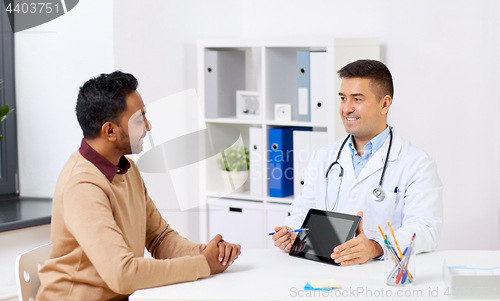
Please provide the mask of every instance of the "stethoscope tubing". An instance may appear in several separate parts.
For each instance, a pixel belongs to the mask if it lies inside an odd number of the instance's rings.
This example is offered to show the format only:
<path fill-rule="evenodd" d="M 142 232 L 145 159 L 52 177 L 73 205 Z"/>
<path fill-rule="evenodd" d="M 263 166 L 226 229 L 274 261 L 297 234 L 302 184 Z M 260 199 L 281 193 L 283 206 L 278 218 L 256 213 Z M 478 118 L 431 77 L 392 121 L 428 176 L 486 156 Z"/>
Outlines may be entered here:
<path fill-rule="evenodd" d="M 338 161 L 338 160 L 345 145 L 351 136 L 352 135 L 348 135 L 344 140 L 340 147 L 335 161 L 329 165 L 326 171 L 325 176 L 326 187 L 325 188 L 326 191 L 325 196 L 325 209 L 328 210 L 328 205 L 327 207 L 328 202 L 327 198 L 328 186 L 328 176 L 330 172 L 334 165 L 338 164 L 340 168 L 339 175 L 339 186 L 337 191 L 337 195 L 335 203 L 332 209 L 332 211 L 336 208 L 338 203 L 340 190 L 342 182 L 344 172 L 343 168 Z M 385 174 L 387 168 L 387 164 L 392 146 L 393 136 L 391 127 L 389 127 L 389 131 L 390 137 L 389 146 L 383 168 L 378 187 L 373 190 L 372 196 L 375 201 L 383 201 L 385 194 L 382 189 L 382 185 Z"/>

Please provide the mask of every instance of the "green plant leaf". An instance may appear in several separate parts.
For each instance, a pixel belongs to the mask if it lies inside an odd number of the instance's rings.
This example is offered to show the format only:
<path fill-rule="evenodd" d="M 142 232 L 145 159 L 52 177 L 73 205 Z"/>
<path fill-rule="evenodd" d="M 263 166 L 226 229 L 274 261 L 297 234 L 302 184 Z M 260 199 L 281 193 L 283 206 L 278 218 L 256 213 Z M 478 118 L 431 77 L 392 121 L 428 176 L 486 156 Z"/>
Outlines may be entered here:
<path fill-rule="evenodd" d="M 2 117 L 2 118 L 7 115 L 10 111 L 10 110 L 8 105 L 4 105 L 4 106 L 0 108 L 0 117 Z M 3 122 L 3 119 L 2 120 Z"/>
<path fill-rule="evenodd" d="M 3 139 L 3 135 L 0 135 L 0 141 L 4 140 Z"/>

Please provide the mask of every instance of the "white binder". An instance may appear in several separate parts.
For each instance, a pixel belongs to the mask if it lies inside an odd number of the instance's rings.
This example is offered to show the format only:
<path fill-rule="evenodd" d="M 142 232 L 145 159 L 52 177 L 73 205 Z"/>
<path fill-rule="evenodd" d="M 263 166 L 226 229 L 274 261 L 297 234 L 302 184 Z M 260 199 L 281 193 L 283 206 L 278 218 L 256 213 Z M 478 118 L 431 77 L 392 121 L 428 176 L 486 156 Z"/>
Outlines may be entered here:
<path fill-rule="evenodd" d="M 245 90 L 245 51 L 235 51 L 237 50 L 227 51 L 205 50 L 205 77 L 205 118 L 211 118 L 232 117 L 236 116 L 236 90 Z"/>
<path fill-rule="evenodd" d="M 320 123 L 327 124 L 327 84 L 328 86 L 327 77 L 327 52 L 310 52 L 310 73 L 311 117 L 311 122 L 316 123 Z"/>
<path fill-rule="evenodd" d="M 311 121 L 310 103 L 310 56 L 309 51 L 297 51 L 297 76 L 298 98 L 297 104 L 298 112 L 298 121 Z"/>
<path fill-rule="evenodd" d="M 313 152 L 314 151 L 322 147 L 327 145 L 327 132 L 296 131 L 295 131 L 293 133 L 294 163 L 294 196 L 296 197 L 300 192 L 304 184 L 304 172 L 308 164 L 310 158 Z"/>
<path fill-rule="evenodd" d="M 249 140 L 250 172 L 249 176 L 250 178 L 250 193 L 252 196 L 261 197 L 263 196 L 263 183 L 264 179 L 263 170 L 263 161 L 262 154 L 264 154 L 263 150 L 262 141 L 262 128 L 250 127 L 249 130 Z"/>

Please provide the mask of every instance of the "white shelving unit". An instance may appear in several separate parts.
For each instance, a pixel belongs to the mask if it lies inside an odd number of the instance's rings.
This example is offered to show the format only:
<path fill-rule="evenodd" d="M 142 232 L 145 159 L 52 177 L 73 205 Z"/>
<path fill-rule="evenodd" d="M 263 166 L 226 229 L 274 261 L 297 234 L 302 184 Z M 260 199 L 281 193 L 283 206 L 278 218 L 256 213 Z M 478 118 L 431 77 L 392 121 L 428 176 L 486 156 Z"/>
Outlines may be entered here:
<path fill-rule="evenodd" d="M 269 238 L 267 233 L 280 224 L 267 225 L 278 220 L 275 216 L 270 215 L 279 212 L 286 212 L 287 206 L 293 201 L 294 197 L 276 198 L 269 196 L 268 185 L 267 157 L 268 141 L 268 129 L 275 127 L 312 127 L 314 131 L 326 132 L 329 145 L 345 135 L 344 127 L 338 115 L 338 94 L 341 81 L 335 72 L 345 65 L 353 61 L 364 58 L 373 59 L 380 59 L 380 47 L 378 38 L 358 39 L 341 39 L 320 38 L 316 39 L 256 40 L 203 40 L 198 42 L 197 48 L 198 70 L 198 95 L 201 101 L 203 113 L 205 110 L 205 50 L 239 50 L 245 52 L 245 90 L 252 91 L 259 91 L 261 95 L 261 115 L 264 119 L 239 119 L 234 116 L 219 118 L 205 118 L 206 124 L 220 133 L 230 129 L 235 129 L 240 131 L 243 142 L 249 149 L 249 137 L 248 128 L 253 127 L 258 127 L 263 129 L 262 133 L 261 150 L 264 162 L 261 173 L 264 196 L 260 197 L 253 196 L 248 192 L 227 194 L 224 190 L 220 173 L 214 161 L 207 160 L 206 164 L 200 168 L 199 179 L 201 195 L 200 204 L 205 204 L 207 200 L 213 198 L 251 201 L 254 210 L 255 202 L 259 202 L 262 213 L 261 224 L 258 229 L 263 229 L 262 233 L 255 233 L 262 238 L 262 245 L 257 247 L 269 246 Z M 297 91 L 296 54 L 298 50 L 321 51 L 327 51 L 327 81 L 332 84 L 327 86 L 327 99 L 323 102 L 329 115 L 328 119 L 326 124 L 297 121 Z M 292 103 L 292 121 L 274 121 L 274 104 Z M 207 242 L 213 237 L 209 237 L 209 205 L 200 211 L 200 241 Z"/>

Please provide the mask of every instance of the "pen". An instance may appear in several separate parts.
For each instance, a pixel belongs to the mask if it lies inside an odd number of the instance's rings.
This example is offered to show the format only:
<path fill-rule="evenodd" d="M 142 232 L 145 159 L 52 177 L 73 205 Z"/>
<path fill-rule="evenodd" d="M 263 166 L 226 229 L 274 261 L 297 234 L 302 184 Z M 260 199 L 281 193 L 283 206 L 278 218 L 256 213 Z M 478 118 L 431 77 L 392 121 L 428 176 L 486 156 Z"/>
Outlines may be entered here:
<path fill-rule="evenodd" d="M 409 260 L 410 256 L 407 256 L 407 258 L 405 258 L 404 263 L 405 272 L 403 274 L 402 279 L 402 283 L 404 283 L 408 274 L 408 270 L 407 266 L 409 265 Z M 413 242 L 415 238 L 416 234 L 414 232 L 414 236 L 413 234 L 409 247 L 405 250 L 405 253 L 407 249 L 410 255 L 411 254 L 413 247 Z M 411 274 L 410 276 L 409 274 L 410 278 L 409 280 L 411 280 Z"/>
<path fill-rule="evenodd" d="M 397 249 L 400 255 L 400 258 L 403 259 L 403 254 L 402 254 L 398 244 L 397 240 L 395 236 L 394 231 L 389 221 L 387 221 L 387 223 L 394 239 Z"/>
<path fill-rule="evenodd" d="M 296 233 L 304 231 L 308 231 L 310 229 L 306 228 L 302 228 L 304 229 L 296 229 L 287 231 L 287 233 L 292 233 L 296 232 Z M 273 235 L 277 232 L 270 232 L 269 235 Z"/>
<path fill-rule="evenodd" d="M 408 248 L 407 246 L 403 252 L 403 257 L 405 255 L 408 249 Z M 416 235 L 416 233 L 414 233 L 412 237 L 411 242 L 413 241 Z"/>
<path fill-rule="evenodd" d="M 385 236 L 380 226 L 378 224 L 378 228 L 381 234 L 383 239 L 385 239 Z"/>

